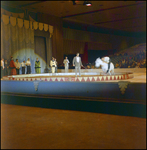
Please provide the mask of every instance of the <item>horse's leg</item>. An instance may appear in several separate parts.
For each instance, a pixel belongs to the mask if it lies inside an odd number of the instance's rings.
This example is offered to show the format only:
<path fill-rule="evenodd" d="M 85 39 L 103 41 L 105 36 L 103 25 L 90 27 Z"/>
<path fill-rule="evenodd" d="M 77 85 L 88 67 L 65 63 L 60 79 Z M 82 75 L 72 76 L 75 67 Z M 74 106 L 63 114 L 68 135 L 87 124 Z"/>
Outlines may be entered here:
<path fill-rule="evenodd" d="M 104 72 L 104 75 L 107 75 L 109 73 Z"/>
<path fill-rule="evenodd" d="M 112 69 L 111 74 L 114 75 L 114 69 Z"/>
<path fill-rule="evenodd" d="M 109 70 L 108 75 L 111 75 L 111 71 L 110 72 Z"/>

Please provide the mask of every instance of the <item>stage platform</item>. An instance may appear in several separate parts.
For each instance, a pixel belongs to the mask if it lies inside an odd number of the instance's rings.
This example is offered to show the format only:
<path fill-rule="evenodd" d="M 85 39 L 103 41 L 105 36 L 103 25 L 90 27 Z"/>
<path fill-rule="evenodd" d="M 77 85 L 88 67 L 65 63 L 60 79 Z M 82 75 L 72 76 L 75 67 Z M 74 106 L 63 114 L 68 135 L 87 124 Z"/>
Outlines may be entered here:
<path fill-rule="evenodd" d="M 45 73 L 41 74 L 35 74 L 19 75 L 15 75 L 11 76 L 3 77 L 3 80 L 7 80 L 24 81 L 53 81 L 64 82 L 62 81 L 81 82 L 96 82 L 118 80 L 130 79 L 134 77 L 133 73 L 116 73 L 113 75 L 100 75 L 97 73 L 82 73 L 81 76 L 75 76 L 75 73 Z"/>
<path fill-rule="evenodd" d="M 81 69 L 81 76 L 78 75 L 76 78 L 75 73 L 73 69 L 69 69 L 69 71 L 68 73 L 64 73 L 64 69 L 58 69 L 58 73 L 48 73 L 34 74 L 16 75 L 6 76 L 1 80 L 7 80 L 24 81 L 32 81 L 36 80 L 41 81 L 56 81 L 60 82 L 65 81 L 71 81 L 88 82 L 103 82 L 101 81 L 108 82 L 117 82 L 120 80 L 126 80 L 132 82 L 136 82 L 140 81 L 142 82 L 146 82 L 146 75 L 138 78 L 137 79 L 133 79 L 135 73 L 135 78 L 140 75 L 137 73 L 146 73 L 146 68 L 130 68 L 132 69 L 127 68 L 123 69 L 122 68 L 120 69 L 115 69 L 115 74 L 113 75 L 102 75 L 102 70 L 100 69 Z"/>
<path fill-rule="evenodd" d="M 1 96 L 2 100 L 1 103 L 28 106 L 47 108 L 63 109 L 67 110 L 71 110 L 88 111 L 93 112 L 106 113 L 120 115 L 124 115 L 140 117 L 146 117 L 146 68 L 129 68 L 125 69 L 115 69 L 115 75 L 109 76 L 101 76 L 102 69 L 90 70 L 82 70 L 82 74 L 81 77 L 75 77 L 75 73 L 71 71 L 67 74 L 63 73 L 61 69 L 60 72 L 56 74 L 42 74 L 39 77 L 38 74 L 20 75 L 4 77 L 1 81 Z"/>

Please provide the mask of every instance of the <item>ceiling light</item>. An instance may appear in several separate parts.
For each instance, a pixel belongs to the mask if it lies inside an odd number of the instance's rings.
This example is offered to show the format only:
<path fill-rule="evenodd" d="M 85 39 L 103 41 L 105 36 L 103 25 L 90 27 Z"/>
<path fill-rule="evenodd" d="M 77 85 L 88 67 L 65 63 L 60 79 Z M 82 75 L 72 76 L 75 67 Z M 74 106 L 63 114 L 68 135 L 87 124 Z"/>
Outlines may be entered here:
<path fill-rule="evenodd" d="M 73 1 L 73 5 L 77 5 L 76 4 L 75 0 L 71 0 Z"/>
<path fill-rule="evenodd" d="M 87 1 L 84 1 L 83 5 L 90 6 L 93 4 Z"/>

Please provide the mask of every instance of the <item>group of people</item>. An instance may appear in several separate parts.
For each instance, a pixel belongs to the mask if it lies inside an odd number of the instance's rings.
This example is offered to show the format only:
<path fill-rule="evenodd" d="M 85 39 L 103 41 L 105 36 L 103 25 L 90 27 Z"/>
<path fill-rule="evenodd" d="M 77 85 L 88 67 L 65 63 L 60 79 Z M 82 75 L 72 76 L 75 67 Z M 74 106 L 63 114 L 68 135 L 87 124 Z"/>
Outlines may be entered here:
<path fill-rule="evenodd" d="M 5 62 L 3 57 L 1 60 L 1 79 L 3 76 L 14 75 L 19 75 L 20 73 L 20 67 L 22 70 L 22 74 L 30 74 L 31 72 L 31 65 L 30 58 L 28 58 L 28 59 L 25 63 L 25 59 L 22 63 L 19 63 L 18 59 L 16 59 L 15 63 L 12 56 L 11 57 L 9 64 L 6 59 Z M 40 65 L 40 60 L 39 62 L 38 57 L 35 62 L 35 69 L 36 73 L 40 73 L 41 72 L 40 69 L 41 68 Z M 27 72 L 26 70 L 27 68 Z"/>
<path fill-rule="evenodd" d="M 77 73 L 79 72 L 79 76 L 81 76 L 81 68 L 83 65 L 82 66 L 81 56 L 80 58 L 79 54 L 78 52 L 74 58 L 73 59 L 73 63 L 72 61 L 74 68 L 75 66 L 75 73 L 77 77 Z M 52 60 L 50 62 L 51 72 L 53 73 L 57 73 L 57 68 L 58 62 L 57 64 L 56 58 L 52 57 Z M 65 70 L 65 73 L 67 73 L 69 68 L 69 63 L 70 63 L 67 56 L 66 58 L 65 56 L 65 60 L 64 58 L 63 62 Z"/>
<path fill-rule="evenodd" d="M 5 63 L 3 57 L 1 60 L 1 79 L 3 75 L 4 76 L 11 75 L 16 75 L 20 74 L 20 67 L 22 70 L 22 74 L 25 74 L 26 71 L 26 74 L 30 74 L 31 72 L 31 66 L 30 57 L 25 63 L 25 60 L 21 63 L 20 64 L 17 58 L 15 63 L 12 56 L 11 55 L 11 59 L 9 65 L 6 59 L 5 61 Z M 74 68 L 75 66 L 75 73 L 77 77 L 77 72 L 79 72 L 79 76 L 81 76 L 81 68 L 83 65 L 82 66 L 81 56 L 80 58 L 79 54 L 78 52 L 74 58 L 73 59 L 73 63 L 72 61 Z M 56 58 L 52 57 L 52 60 L 50 62 L 51 72 L 53 73 L 57 73 L 57 68 L 58 62 L 57 64 Z M 40 60 L 39 62 L 38 57 L 35 62 L 35 72 L 37 73 L 41 73 Z M 63 62 L 65 68 L 65 72 L 67 73 L 69 68 L 69 63 L 70 63 L 67 57 L 66 56 Z M 27 68 L 27 72 L 26 70 Z"/>
<path fill-rule="evenodd" d="M 84 67 L 85 68 L 82 63 L 81 57 L 79 55 L 81 54 L 77 53 L 75 57 L 73 59 L 72 64 L 75 68 L 75 74 L 77 78 L 77 74 L 79 71 L 79 76 L 81 76 L 81 67 Z M 52 57 L 52 60 L 50 62 L 51 72 L 53 73 L 57 73 L 57 66 L 58 64 L 56 58 Z M 65 60 L 64 58 L 63 62 L 65 70 L 65 73 L 67 73 L 69 68 L 69 63 L 70 63 L 67 56 L 66 58 L 65 56 Z M 110 59 L 109 57 L 104 57 L 103 56 L 102 61 L 109 63 Z"/>
<path fill-rule="evenodd" d="M 1 60 L 1 79 L 4 76 L 12 75 L 16 75 L 20 74 L 20 67 L 22 70 L 22 74 L 30 74 L 31 72 L 31 64 L 30 59 L 29 57 L 25 63 L 25 60 L 21 63 L 20 64 L 17 58 L 15 62 L 14 61 L 12 55 L 11 58 L 10 62 L 9 62 L 3 58 Z M 135 60 L 142 60 L 140 59 L 144 60 L 139 62 L 140 64 L 136 67 L 144 66 L 142 67 L 146 67 L 146 61 L 145 56 L 143 52 L 142 53 L 140 52 L 137 56 L 135 55 L 134 57 L 130 56 L 128 56 L 131 63 L 132 63 L 131 67 L 135 67 Z M 78 72 L 79 72 L 79 76 L 81 76 L 81 67 L 82 67 L 86 68 L 82 65 L 81 56 L 80 58 L 79 53 L 77 53 L 75 57 L 74 56 L 72 64 L 75 68 L 75 73 L 76 77 Z M 58 62 L 57 64 L 56 58 L 52 57 L 52 60 L 50 62 L 51 72 L 53 73 L 57 73 L 57 68 Z M 41 67 L 40 62 L 37 57 L 35 63 L 35 72 L 37 73 L 41 73 Z M 63 62 L 65 70 L 65 73 L 67 73 L 69 68 L 69 63 L 70 63 L 67 57 L 64 58 Z M 122 67 L 126 67 L 125 65 L 127 64 L 128 66 L 127 59 L 122 59 L 121 65 Z M 109 57 L 105 57 L 101 60 L 107 63 L 109 63 L 110 59 Z M 115 65 L 116 69 L 119 65 L 120 68 L 120 64 L 116 63 Z"/>
<path fill-rule="evenodd" d="M 117 60 L 115 64 L 115 68 L 146 68 L 146 53 L 143 51 L 137 51 L 139 52 L 134 52 L 127 54 L 128 53 L 122 54 L 117 55 L 119 56 L 115 56 L 113 57 Z M 117 59 L 118 58 L 120 59 Z"/>
<path fill-rule="evenodd" d="M 79 53 L 77 53 L 75 57 L 73 59 L 72 64 L 75 68 L 75 75 L 77 78 L 77 74 L 79 71 L 79 76 L 81 76 L 81 67 L 85 68 L 82 63 L 81 56 L 80 58 Z M 66 72 L 68 72 L 69 64 L 70 63 L 67 57 L 65 57 L 64 62 L 63 60 L 65 71 Z M 106 57 L 102 57 L 102 59 L 101 59 L 104 63 L 108 64 L 108 67 L 110 67 L 111 60 L 110 59 L 107 55 Z"/>
<path fill-rule="evenodd" d="M 81 56 L 80 58 L 79 54 L 78 52 L 74 58 L 73 57 L 73 62 L 72 63 L 75 68 L 75 74 L 77 78 L 77 74 L 79 71 L 79 76 L 81 76 L 81 68 L 83 65 L 82 66 Z M 65 57 L 64 61 L 63 61 L 65 69 L 66 74 L 67 73 L 69 68 L 69 63 L 70 63 L 67 57 Z"/>
<path fill-rule="evenodd" d="M 75 72 L 77 77 L 77 71 L 79 71 L 79 76 L 81 76 L 81 70 L 80 72 L 81 66 L 84 66 L 82 64 L 81 57 L 79 57 L 79 53 L 77 53 L 77 54 L 73 59 L 73 66 L 75 66 Z M 52 57 L 52 60 L 50 62 L 51 72 L 53 73 L 57 73 L 57 63 L 56 58 Z M 65 73 L 67 73 L 69 68 L 69 63 L 70 63 L 67 57 L 65 57 L 65 59 L 63 61 L 64 66 L 65 70 Z"/>

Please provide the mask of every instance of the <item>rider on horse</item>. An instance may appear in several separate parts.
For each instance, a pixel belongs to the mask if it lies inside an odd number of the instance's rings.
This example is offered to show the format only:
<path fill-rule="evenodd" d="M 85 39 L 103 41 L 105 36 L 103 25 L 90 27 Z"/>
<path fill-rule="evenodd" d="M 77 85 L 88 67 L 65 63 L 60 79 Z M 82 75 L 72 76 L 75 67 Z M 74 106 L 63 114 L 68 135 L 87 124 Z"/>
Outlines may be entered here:
<path fill-rule="evenodd" d="M 106 73 L 108 73 L 110 68 L 110 59 L 107 55 L 106 57 L 101 58 L 102 61 L 108 64 L 108 69 Z"/>
<path fill-rule="evenodd" d="M 106 56 L 107 57 L 102 57 L 101 60 L 106 63 L 109 63 L 110 62 L 110 58 Z"/>

